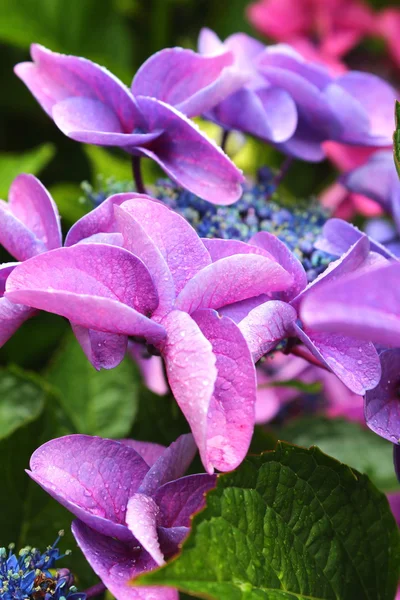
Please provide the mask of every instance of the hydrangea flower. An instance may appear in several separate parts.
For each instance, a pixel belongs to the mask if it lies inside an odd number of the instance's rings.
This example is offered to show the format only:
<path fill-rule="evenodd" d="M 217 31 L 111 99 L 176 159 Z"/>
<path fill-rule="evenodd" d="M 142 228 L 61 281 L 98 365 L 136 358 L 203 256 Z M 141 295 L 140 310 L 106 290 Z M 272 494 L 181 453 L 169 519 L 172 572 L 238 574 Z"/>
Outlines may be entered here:
<path fill-rule="evenodd" d="M 163 564 L 165 559 L 175 555 L 189 531 L 191 515 L 205 506 L 205 493 L 216 485 L 216 476 L 204 474 L 183 477 L 197 450 L 191 434 L 181 436 L 169 447 L 131 440 L 116 441 L 83 435 L 71 435 L 49 441 L 36 450 L 31 458 L 29 476 L 78 518 L 72 524 L 73 535 L 92 568 L 117 600 L 178 600 L 178 591 L 161 588 L 133 588 L 128 584 L 131 579 L 143 572 Z"/>
<path fill-rule="evenodd" d="M 347 144 L 370 146 L 390 146 L 394 125 L 393 108 L 396 98 L 395 90 L 387 83 L 378 77 L 367 73 L 353 71 L 334 77 L 321 65 L 306 60 L 290 46 L 283 44 L 266 47 L 244 34 L 235 34 L 222 43 L 211 30 L 202 30 L 199 45 L 201 53 L 214 55 L 219 51 L 231 49 L 238 63 L 252 69 L 253 77 L 242 89 L 229 96 L 206 115 L 226 129 L 236 129 L 250 133 L 271 142 L 284 153 L 307 161 L 321 161 L 325 156 L 322 141 L 333 140 Z M 377 96 L 380 103 L 380 111 L 375 110 Z"/>
<path fill-rule="evenodd" d="M 168 99 L 189 113 L 201 111 L 230 92 L 242 82 L 242 75 L 230 67 L 233 59 L 230 52 L 214 57 L 201 57 L 190 51 L 178 49 L 164 51 L 155 56 L 161 58 L 164 71 L 159 81 L 148 81 L 142 70 L 138 74 L 138 81 L 134 80 L 131 91 L 120 81 L 104 68 L 84 58 L 59 54 L 35 44 L 31 47 L 32 62 L 20 63 L 15 68 L 15 72 L 25 83 L 39 103 L 65 135 L 77 141 L 99 145 L 120 147 L 135 157 L 146 156 L 157 162 L 168 175 L 180 184 L 208 200 L 222 204 L 232 203 L 240 197 L 243 178 L 240 172 L 222 151 L 203 134 L 178 110 L 166 102 L 157 98 L 157 93 L 163 96 L 160 81 L 164 82 L 169 90 Z"/>
<path fill-rule="evenodd" d="M 8 202 L 0 201 L 0 244 L 14 257 L 19 261 L 24 261 L 36 255 L 61 246 L 61 235 L 60 220 L 57 208 L 51 196 L 39 180 L 32 175 L 22 174 L 15 178 L 10 188 Z M 16 304 L 4 297 L 7 278 L 18 263 L 5 263 L 0 266 L 0 347 L 8 340 L 24 321 L 33 316 L 35 310 L 20 304 Z"/>
<path fill-rule="evenodd" d="M 63 532 L 60 532 L 59 536 L 52 546 L 49 546 L 43 554 L 36 548 L 26 547 L 21 549 L 18 554 L 13 552 L 14 544 L 10 544 L 8 553 L 5 547 L 0 548 L 0 600 L 28 600 L 40 598 L 44 600 L 86 600 L 86 593 L 78 592 L 73 583 L 73 577 L 67 569 L 58 569 L 54 575 L 55 563 L 66 555 L 61 555 L 57 545 Z"/>
<path fill-rule="evenodd" d="M 98 367 L 118 364 L 124 355 L 128 338 L 147 344 L 152 353 L 161 354 L 165 364 L 171 390 L 190 425 L 206 469 L 229 470 L 240 464 L 248 449 L 254 425 L 254 406 L 256 394 L 255 368 L 246 342 L 236 323 L 221 314 L 223 307 L 244 300 L 252 301 L 292 286 L 294 277 L 280 262 L 280 258 L 257 246 L 229 240 L 201 240 L 193 229 L 182 217 L 159 202 L 139 194 L 120 194 L 110 198 L 75 224 L 68 234 L 65 247 L 32 258 L 16 267 L 7 279 L 5 295 L 9 300 L 64 316 L 74 324 L 74 332 L 91 361 Z"/>

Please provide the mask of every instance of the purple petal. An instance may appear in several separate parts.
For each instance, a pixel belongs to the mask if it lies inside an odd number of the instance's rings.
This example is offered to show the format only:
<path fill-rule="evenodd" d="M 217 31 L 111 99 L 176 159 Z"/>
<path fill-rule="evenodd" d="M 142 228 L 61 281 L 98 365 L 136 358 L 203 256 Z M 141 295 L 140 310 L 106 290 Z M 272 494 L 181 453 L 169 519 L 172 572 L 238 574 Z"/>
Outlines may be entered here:
<path fill-rule="evenodd" d="M 398 393 L 400 382 L 400 349 L 391 349 L 385 351 L 380 354 L 382 373 L 381 379 L 376 388 L 367 392 L 365 398 L 365 416 L 368 427 L 376 433 L 393 443 L 400 444 L 400 399 Z"/>
<path fill-rule="evenodd" d="M 393 449 L 393 456 L 395 471 L 398 479 L 400 482 L 400 446 L 396 445 L 395 445 Z"/>
<path fill-rule="evenodd" d="M 18 260 L 23 261 L 46 251 L 46 246 L 41 240 L 37 239 L 33 232 L 10 212 L 10 204 L 0 200 L 0 243 L 12 256 Z"/>
<path fill-rule="evenodd" d="M 188 116 L 197 116 L 212 108 L 244 84 L 247 80 L 246 74 L 241 72 L 237 69 L 229 68 L 233 63 L 233 55 L 230 51 L 211 56 L 202 56 L 190 50 L 179 48 L 169 48 L 156 53 L 147 60 L 138 71 L 134 78 L 131 89 L 134 96 L 146 96 L 155 98 L 173 106 Z"/>
<path fill-rule="evenodd" d="M 35 257 L 16 267 L 7 280 L 6 295 L 10 300 L 59 314 L 67 318 L 72 322 L 87 328 L 121 334 L 141 336 L 158 341 L 164 337 L 164 329 L 141 313 L 151 314 L 157 306 L 158 298 L 152 279 L 146 268 L 140 260 L 122 248 L 98 244 L 80 244 L 69 248 L 62 248 Z"/>
<path fill-rule="evenodd" d="M 289 273 L 293 276 L 294 282 L 290 288 L 279 294 L 279 298 L 286 301 L 290 300 L 307 286 L 307 275 L 302 265 L 293 252 L 291 252 L 283 242 L 273 234 L 266 232 L 258 232 L 249 241 L 249 243 L 263 249 L 272 255 L 275 260 Z"/>
<path fill-rule="evenodd" d="M 170 445 L 152 466 L 144 478 L 138 491 L 143 494 L 150 496 L 154 494 L 158 487 L 169 481 L 174 480 L 182 476 L 186 472 L 198 450 L 191 434 L 186 434 L 180 436 L 177 440 Z"/>
<path fill-rule="evenodd" d="M 210 474 L 215 467 L 221 471 L 227 471 L 236 468 L 243 460 L 248 450 L 254 429 L 256 390 L 256 376 L 255 369 L 249 349 L 238 327 L 228 317 L 221 317 L 214 311 L 202 310 L 195 313 L 194 318 L 203 334 L 212 345 L 212 351 L 216 358 L 217 376 L 207 415 L 206 444 L 206 454 L 202 456 L 203 463 Z"/>
<path fill-rule="evenodd" d="M 96 234 L 113 233 L 118 231 L 114 211 L 114 205 L 120 206 L 124 202 L 137 196 L 137 194 L 131 193 L 124 193 L 110 196 L 95 209 L 85 215 L 72 226 L 66 237 L 65 246 L 71 246 L 79 242 Z"/>
<path fill-rule="evenodd" d="M 390 210 L 392 191 L 394 185 L 399 186 L 398 178 L 394 163 L 392 151 L 383 150 L 375 153 L 362 165 L 346 174 L 342 175 L 341 181 L 350 191 L 367 196 L 381 204 L 386 211 Z"/>
<path fill-rule="evenodd" d="M 133 217 L 158 249 L 167 264 L 174 281 L 176 293 L 178 294 L 189 280 L 204 267 L 211 263 L 211 259 L 207 250 L 195 231 L 184 218 L 161 203 L 146 197 L 138 197 L 125 203 L 122 208 Z M 162 272 L 157 278 L 161 279 L 166 277 L 166 273 Z M 153 273 L 153 267 L 148 263 L 149 270 Z"/>
<path fill-rule="evenodd" d="M 159 513 L 159 509 L 154 499 L 147 495 L 142 493 L 136 493 L 129 499 L 127 508 L 126 519 L 127 524 L 131 532 L 142 547 L 146 550 L 156 563 L 160 566 L 165 563 L 163 554 L 160 548 L 157 531 L 157 522 Z"/>
<path fill-rule="evenodd" d="M 266 257 L 250 254 L 230 256 L 219 260 L 204 268 L 188 282 L 177 298 L 176 307 L 187 312 L 191 313 L 200 308 L 210 308 L 217 309 L 225 305 L 265 293 L 284 290 L 292 285 L 293 277 L 276 262 Z"/>
<path fill-rule="evenodd" d="M 144 228 L 137 222 L 133 216 L 134 212 L 129 210 L 130 202 L 126 202 L 122 207 L 116 206 L 114 208 L 116 220 L 119 228 L 123 236 L 124 243 L 124 247 L 142 260 L 150 272 L 158 293 L 159 301 L 158 306 L 152 317 L 162 316 L 172 309 L 175 299 L 175 287 L 173 277 L 166 261 L 163 255 L 153 241 Z M 152 204 L 150 200 L 148 204 Z"/>
<path fill-rule="evenodd" d="M 190 531 L 189 527 L 180 526 L 168 528 L 158 526 L 157 530 L 158 538 L 160 542 L 160 546 L 164 555 L 167 559 L 172 557 L 177 554 L 180 549 L 183 542 L 188 535 Z"/>
<path fill-rule="evenodd" d="M 50 194 L 37 178 L 32 175 L 22 174 L 15 178 L 10 188 L 9 195 L 9 206 L 14 216 L 26 226 L 45 247 L 48 251 L 60 247 L 62 243 L 61 234 L 60 220 L 57 207 Z"/>
<path fill-rule="evenodd" d="M 387 496 L 392 513 L 395 518 L 398 525 L 400 527 L 400 492 L 388 493 Z M 400 596 L 400 591 L 398 588 L 398 594 L 395 600 L 399 600 Z M 399 446 L 394 446 L 394 452 L 398 451 Z"/>
<path fill-rule="evenodd" d="M 96 370 L 105 369 L 112 369 L 119 365 L 123 359 L 125 355 L 127 347 L 127 336 L 118 334 L 112 334 L 93 330 L 71 323 L 72 329 L 87 358 Z"/>
<path fill-rule="evenodd" d="M 255 363 L 265 354 L 274 348 L 279 341 L 290 335 L 293 325 L 296 321 L 297 317 L 297 313 L 295 309 L 285 302 L 272 300 L 262 304 L 250 311 L 246 317 L 239 323 L 239 328 L 245 339 L 252 354 L 253 360 Z"/>
<path fill-rule="evenodd" d="M 236 129 L 256 136 L 266 140 L 278 143 L 284 142 L 290 138 L 295 132 L 298 120 L 296 104 L 292 98 L 285 90 L 267 86 L 263 89 L 255 90 L 244 88 L 239 90 L 220 103 L 211 113 L 216 121 L 228 129 Z"/>
<path fill-rule="evenodd" d="M 237 201 L 243 192 L 240 184 L 244 181 L 243 175 L 216 144 L 208 139 L 199 129 L 180 112 L 166 104 L 153 98 L 143 97 L 138 97 L 137 102 L 147 122 L 149 131 L 164 130 L 163 135 L 146 146 L 139 149 L 142 154 L 151 158 L 176 182 L 202 198 L 211 202 L 227 205 Z"/>
<path fill-rule="evenodd" d="M 104 68 L 84 58 L 65 55 L 53 52 L 34 43 L 31 47 L 31 55 L 34 63 L 20 63 L 15 68 L 15 72 L 24 82 L 44 109 L 51 117 L 53 108 L 56 104 L 69 98 L 87 98 L 98 102 L 112 111 L 118 121 L 120 129 L 127 133 L 133 132 L 140 115 L 133 98 L 128 89 L 117 78 Z"/>
<path fill-rule="evenodd" d="M 362 339 L 390 346 L 400 346 L 400 288 L 398 284 L 400 277 L 400 263 L 392 262 L 369 271 L 356 273 L 322 287 L 313 294 L 309 295 L 302 304 L 300 311 L 303 322 L 313 329 L 340 333 L 344 331 L 349 335 Z"/>
<path fill-rule="evenodd" d="M 64 134 L 77 141 L 98 145 L 129 147 L 141 146 L 148 143 L 162 135 L 162 130 L 143 133 L 133 133 L 124 131 L 117 115 L 112 108 L 97 99 L 76 97 L 70 97 L 56 104 L 51 111 L 55 123 Z M 138 126 L 143 125 L 139 119 Z"/>
<path fill-rule="evenodd" d="M 355 394 L 362 395 L 368 390 L 373 388 L 378 384 L 381 374 L 381 370 L 378 353 L 372 343 L 361 341 L 345 335 L 314 331 L 307 327 L 304 331 L 294 324 L 294 333 L 320 362 L 327 367 Z"/>
<path fill-rule="evenodd" d="M 164 372 L 162 359 L 158 356 L 150 356 L 148 351 L 143 344 L 132 342 L 128 342 L 128 351 L 132 358 L 139 368 L 144 382 L 147 388 L 158 395 L 162 396 L 168 393 L 169 389 Z"/>
<path fill-rule="evenodd" d="M 217 480 L 216 475 L 200 474 L 198 475 L 192 475 L 167 483 L 158 489 L 154 497 L 155 500 L 160 509 L 159 522 L 163 527 L 169 528 L 179 526 L 190 527 L 191 523 L 191 516 L 205 507 L 205 494 L 211 489 L 215 487 Z"/>
<path fill-rule="evenodd" d="M 366 262 L 369 255 L 370 245 L 368 237 L 364 234 L 351 248 L 337 260 L 330 263 L 326 270 L 321 274 L 302 291 L 298 296 L 290 303 L 297 309 L 307 296 L 314 294 L 320 287 L 326 285 L 328 282 L 337 280 L 345 275 L 353 272 L 362 267 Z"/>
<path fill-rule="evenodd" d="M 0 264 L 0 298 L 3 297 L 6 287 L 6 283 L 7 279 L 10 274 L 15 268 L 19 263 L 17 262 L 8 262 L 10 263 L 6 263 Z"/>
<path fill-rule="evenodd" d="M 148 465 L 134 450 L 119 442 L 85 435 L 71 435 L 49 441 L 36 450 L 31 457 L 29 475 L 55 499 L 88 525 L 100 533 L 112 536 L 122 540 L 128 540 L 132 537 L 125 524 L 126 509 L 129 498 L 135 493 L 148 470 Z"/>
<path fill-rule="evenodd" d="M 217 377 L 216 359 L 210 342 L 206 339 L 195 321 L 186 313 L 174 310 L 163 319 L 162 323 L 167 331 L 167 338 L 161 350 L 165 362 L 168 380 L 173 394 L 190 426 L 204 464 L 206 464 L 206 450 L 207 416 L 212 395 Z"/>
<path fill-rule="evenodd" d="M 224 51 L 225 47 L 223 43 L 220 39 L 211 29 L 205 27 L 201 29 L 199 36 L 198 43 L 199 52 L 202 54 L 213 54 Z"/>
<path fill-rule="evenodd" d="M 264 68 L 273 67 L 281 68 L 298 75 L 320 90 L 324 89 L 332 80 L 332 78 L 325 67 L 319 64 L 308 62 L 296 51 L 291 46 L 284 44 L 279 44 L 263 48 L 263 52 L 258 55 L 256 63 L 258 67 Z"/>
<path fill-rule="evenodd" d="M 130 439 L 123 439 L 118 441 L 134 449 L 145 461 L 150 468 L 156 462 L 165 451 L 166 447 L 162 445 L 154 443 L 147 442 Z"/>
<path fill-rule="evenodd" d="M 231 304 L 225 306 L 218 310 L 219 314 L 228 317 L 237 324 L 241 322 L 249 313 L 253 309 L 262 304 L 271 300 L 269 296 L 265 294 L 260 295 L 241 301 Z"/>
<path fill-rule="evenodd" d="M 322 142 L 326 140 L 329 135 L 321 130 L 314 128 L 300 114 L 297 128 L 293 136 L 287 141 L 279 144 L 275 143 L 275 147 L 283 153 L 308 162 L 321 162 L 326 156 L 325 152 L 322 146 Z"/>
<path fill-rule="evenodd" d="M 94 571 L 117 600 L 180 600 L 177 590 L 161 587 L 136 587 L 131 586 L 131 579 L 136 576 L 157 566 L 148 553 L 139 547 L 136 541 L 130 542 L 122 542 L 96 532 L 92 530 L 80 521 L 76 520 L 72 524 L 72 532 L 80 548 Z"/>
<path fill-rule="evenodd" d="M 123 238 L 122 233 L 97 233 L 90 236 L 79 241 L 78 243 L 96 243 L 113 245 L 121 247 L 124 247 Z"/>
<path fill-rule="evenodd" d="M 233 240 L 213 238 L 214 239 L 206 238 L 202 238 L 202 242 L 208 251 L 213 263 L 220 259 L 239 254 L 257 254 L 274 260 L 274 256 L 265 249 L 237 240 Z"/>

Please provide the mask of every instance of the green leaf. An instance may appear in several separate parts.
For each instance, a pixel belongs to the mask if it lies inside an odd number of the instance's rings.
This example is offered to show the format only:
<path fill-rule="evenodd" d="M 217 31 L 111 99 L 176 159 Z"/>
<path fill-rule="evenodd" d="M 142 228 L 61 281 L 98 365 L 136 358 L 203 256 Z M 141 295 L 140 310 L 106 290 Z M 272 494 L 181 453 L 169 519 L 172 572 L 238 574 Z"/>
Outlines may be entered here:
<path fill-rule="evenodd" d="M 288 380 L 283 380 L 270 382 L 267 384 L 263 384 L 257 387 L 261 388 L 274 387 L 287 387 L 295 389 L 308 394 L 315 394 L 321 391 L 322 385 L 319 381 L 311 383 L 307 383 L 302 381 L 298 379 L 292 379 Z"/>
<path fill-rule="evenodd" d="M 54 387 L 58 394 L 63 408 L 73 422 L 77 432 L 105 437 L 118 438 L 126 436 L 131 428 L 137 411 L 138 377 L 137 369 L 128 357 L 119 366 L 114 369 L 97 372 L 87 359 L 75 338 L 70 334 L 53 360 L 46 375 L 47 381 Z"/>
<path fill-rule="evenodd" d="M 396 100 L 395 110 L 395 114 L 396 126 L 393 139 L 394 141 L 394 158 L 397 171 L 400 178 L 400 102 Z"/>
<path fill-rule="evenodd" d="M 48 189 L 56 203 L 62 220 L 62 225 L 72 225 L 89 211 L 89 204 L 82 202 L 83 193 L 81 187 L 77 184 L 67 182 L 55 184 Z"/>
<path fill-rule="evenodd" d="M 21 173 L 38 174 L 51 160 L 55 154 L 55 150 L 53 144 L 43 144 L 33 149 L 22 153 L 0 153 L 0 198 L 7 198 L 9 188 L 14 178 Z"/>
<path fill-rule="evenodd" d="M 367 477 L 327 456 L 317 448 L 303 449 L 279 443 L 276 450 L 257 457 L 248 457 L 237 471 L 219 477 L 217 488 L 207 495 L 207 508 L 194 517 L 192 530 L 179 556 L 160 569 L 141 576 L 135 583 L 141 585 L 164 585 L 177 588 L 200 597 L 225 600 L 393 600 L 398 580 L 400 555 L 399 532 L 384 495 L 376 489 Z"/>
<path fill-rule="evenodd" d="M 24 426 L 38 418 L 43 409 L 44 405 L 45 391 L 31 380 L 21 375 L 18 370 L 8 370 L 0 369 L 0 439 L 6 438 L 14 432 L 17 428 Z"/>
<path fill-rule="evenodd" d="M 118 156 L 98 146 L 94 146 L 84 145 L 83 148 L 86 155 L 89 160 L 94 176 L 100 175 L 106 177 L 104 178 L 113 177 L 116 181 L 125 180 L 131 181 L 132 177 L 132 169 L 131 162 L 127 156 Z"/>
<path fill-rule="evenodd" d="M 322 417 L 305 418 L 295 419 L 279 432 L 279 439 L 306 447 L 316 445 L 324 452 L 366 474 L 381 491 L 385 492 L 400 491 L 400 488 L 393 467 L 392 455 L 393 447 L 391 443 L 378 436 L 370 430 L 357 423 L 347 421 L 343 419 L 329 419 Z"/>

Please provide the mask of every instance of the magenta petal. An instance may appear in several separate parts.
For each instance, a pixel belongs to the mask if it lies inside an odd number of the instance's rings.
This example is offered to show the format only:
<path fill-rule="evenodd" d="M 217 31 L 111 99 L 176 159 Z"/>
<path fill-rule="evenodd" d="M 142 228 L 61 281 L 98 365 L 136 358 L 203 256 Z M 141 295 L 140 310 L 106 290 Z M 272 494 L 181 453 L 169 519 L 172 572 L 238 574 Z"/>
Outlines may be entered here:
<path fill-rule="evenodd" d="M 54 105 L 68 98 L 87 98 L 100 102 L 109 107 L 114 113 L 123 131 L 132 132 L 140 119 L 140 114 L 128 89 L 117 78 L 104 68 L 84 58 L 56 53 L 34 43 L 31 47 L 31 55 L 34 63 L 20 63 L 15 68 L 15 72 L 24 82 L 41 105 L 44 110 L 51 116 Z"/>
<path fill-rule="evenodd" d="M 162 254 L 158 248 L 142 226 L 134 219 L 129 209 L 130 201 L 121 207 L 115 205 L 114 210 L 116 219 L 119 229 L 123 235 L 124 247 L 136 256 L 141 259 L 150 271 L 158 293 L 159 301 L 158 306 L 153 315 L 153 317 L 166 314 L 173 306 L 175 299 L 175 287 L 172 275 L 167 263 Z"/>
<path fill-rule="evenodd" d="M 274 348 L 279 341 L 290 335 L 292 327 L 297 318 L 297 313 L 295 309 L 285 302 L 271 300 L 251 310 L 245 318 L 239 323 L 239 328 L 245 339 L 252 354 L 253 360 L 255 363 L 265 354 Z"/>
<path fill-rule="evenodd" d="M 135 450 L 115 441 L 82 435 L 70 435 L 49 441 L 36 450 L 31 457 L 29 475 L 54 498 L 84 522 L 98 532 L 125 540 L 131 539 L 131 535 L 125 524 L 125 516 L 128 499 L 135 493 L 148 470 L 148 466 Z"/>
<path fill-rule="evenodd" d="M 123 238 L 122 233 L 97 233 L 90 236 L 79 241 L 78 243 L 96 243 L 113 245 L 121 247 L 124 247 Z"/>
<path fill-rule="evenodd" d="M 164 557 L 160 547 L 157 531 L 157 522 L 159 509 L 154 499 L 145 494 L 140 493 L 136 493 L 129 499 L 127 508 L 126 519 L 127 524 L 133 536 L 137 539 L 139 543 L 149 554 L 159 566 L 165 563 Z"/>
<path fill-rule="evenodd" d="M 146 119 L 149 130 L 164 130 L 163 135 L 146 146 L 140 148 L 141 153 L 155 160 L 168 175 L 179 184 L 203 198 L 215 203 L 228 205 L 238 200 L 242 193 L 242 188 L 240 184 L 244 181 L 243 175 L 216 144 L 211 141 L 190 121 L 181 113 L 170 106 L 153 98 L 143 97 L 137 97 L 139 107 Z"/>
<path fill-rule="evenodd" d="M 15 268 L 19 263 L 17 262 L 8 262 L 10 263 L 6 263 L 0 264 L 0 298 L 3 297 L 6 287 L 6 283 L 7 279 L 10 274 Z"/>
<path fill-rule="evenodd" d="M 166 447 L 160 444 L 135 440 L 131 439 L 122 439 L 118 441 L 134 449 L 145 461 L 150 468 L 156 462 L 165 451 Z"/>
<path fill-rule="evenodd" d="M 167 394 L 169 390 L 163 368 L 163 360 L 158 356 L 150 356 L 148 351 L 144 345 L 142 344 L 129 341 L 128 346 L 128 351 L 131 357 L 138 366 L 140 370 L 144 383 L 149 390 L 161 396 Z"/>
<path fill-rule="evenodd" d="M 114 233 L 118 231 L 114 211 L 114 205 L 119 206 L 128 199 L 135 198 L 138 194 L 130 193 L 122 193 L 110 196 L 95 209 L 85 215 L 72 226 L 66 237 L 65 246 L 71 246 L 98 233 Z"/>
<path fill-rule="evenodd" d="M 217 479 L 215 475 L 201 474 L 197 475 L 191 475 L 165 484 L 157 490 L 154 498 L 160 510 L 159 519 L 159 524 L 166 528 L 179 527 L 190 527 L 191 523 L 190 517 L 195 513 L 201 510 L 205 505 L 205 494 L 216 485 Z"/>
<path fill-rule="evenodd" d="M 400 382 L 400 349 L 391 349 L 383 352 L 380 355 L 382 370 L 382 376 L 378 385 L 372 390 L 367 391 L 365 398 L 365 416 L 368 427 L 381 436 L 396 444 L 400 444 L 400 400 L 398 394 Z"/>
<path fill-rule="evenodd" d="M 267 232 L 258 232 L 250 239 L 249 244 L 256 246 L 271 254 L 276 261 L 289 273 L 293 276 L 293 285 L 288 289 L 279 294 L 279 298 L 286 301 L 290 300 L 307 286 L 307 276 L 301 263 L 297 258 L 279 238 L 272 234 Z"/>
<path fill-rule="evenodd" d="M 240 254 L 256 254 L 267 257 L 274 260 L 272 254 L 260 247 L 237 240 L 233 240 L 213 238 L 202 238 L 202 241 L 209 253 L 213 262 L 229 256 Z"/>
<path fill-rule="evenodd" d="M 169 48 L 160 51 L 149 58 L 140 68 L 134 78 L 131 89 L 134 96 L 145 96 L 155 98 L 175 107 L 188 116 L 197 116 L 209 110 L 245 83 L 247 79 L 246 74 L 236 69 L 229 68 L 233 62 L 233 55 L 230 51 L 211 56 L 203 56 L 196 53 L 191 50 L 179 48 Z"/>
<path fill-rule="evenodd" d="M 118 334 L 113 334 L 87 329 L 79 325 L 71 323 L 72 329 L 87 358 L 96 370 L 105 369 L 112 369 L 119 365 L 125 355 L 127 347 L 127 336 Z"/>
<path fill-rule="evenodd" d="M 381 368 L 378 354 L 373 344 L 355 339 L 347 335 L 335 334 L 314 331 L 306 327 L 304 331 L 294 324 L 294 332 L 320 362 L 327 367 L 355 394 L 362 395 L 368 390 L 373 388 L 378 384 L 381 374 Z"/>
<path fill-rule="evenodd" d="M 144 478 L 138 491 L 149 496 L 154 494 L 158 487 L 169 481 L 177 479 L 183 475 L 190 465 L 197 451 L 197 447 L 191 434 L 183 434 L 169 446 L 152 466 Z"/>
<path fill-rule="evenodd" d="M 37 178 L 32 175 L 22 174 L 15 178 L 10 188 L 9 195 L 9 207 L 12 212 L 35 236 L 41 242 L 42 242 L 47 250 L 54 249 L 60 247 L 62 242 L 61 233 L 60 220 L 57 207 L 50 194 Z"/>
<path fill-rule="evenodd" d="M 139 335 L 159 342 L 164 336 L 164 329 L 141 313 L 151 314 L 157 306 L 158 298 L 152 279 L 146 268 L 140 260 L 122 248 L 99 244 L 79 244 L 68 248 L 62 248 L 35 257 L 16 267 L 7 280 L 6 296 L 13 301 L 22 303 L 64 316 L 72 322 L 90 329 L 130 335 Z"/>
<path fill-rule="evenodd" d="M 219 314 L 223 315 L 228 317 L 236 323 L 240 323 L 249 313 L 252 310 L 258 306 L 268 301 L 270 301 L 270 297 L 266 294 L 263 294 L 241 301 L 231 304 L 225 306 L 218 310 Z"/>
<path fill-rule="evenodd" d="M 64 134 L 77 141 L 98 145 L 118 146 L 122 147 L 129 146 L 138 146 L 152 141 L 162 134 L 162 130 L 145 133 L 128 133 L 124 132 L 117 116 L 111 108 L 97 99 L 70 97 L 56 104 L 51 111 L 55 123 Z"/>
<path fill-rule="evenodd" d="M 346 334 L 362 339 L 391 346 L 400 346 L 400 288 L 398 284 L 400 277 L 400 262 L 391 262 L 373 270 L 352 274 L 321 288 L 306 298 L 300 309 L 301 317 L 305 324 L 315 330 L 338 332 L 346 331 Z"/>
<path fill-rule="evenodd" d="M 184 218 L 161 203 L 146 197 L 138 197 L 123 204 L 122 208 L 137 222 L 158 249 L 167 264 L 174 281 L 176 293 L 177 295 L 188 281 L 204 267 L 212 263 L 208 252 L 195 231 Z M 157 278 L 161 285 L 167 274 L 158 267 L 158 260 L 156 267 L 161 271 Z M 143 259 L 152 274 L 154 268 Z"/>
<path fill-rule="evenodd" d="M 185 287 L 179 295 L 176 302 L 176 307 L 189 313 L 201 308 L 210 308 L 217 309 L 225 305 L 265 293 L 284 290 L 291 286 L 294 278 L 276 262 L 264 256 L 250 254 L 230 256 L 219 260 L 203 269 L 187 283 Z"/>
<path fill-rule="evenodd" d="M 158 587 L 133 587 L 130 582 L 132 578 L 157 566 L 146 551 L 140 548 L 135 540 L 128 542 L 122 542 L 96 532 L 77 519 L 72 524 L 72 532 L 81 550 L 92 568 L 115 598 L 119 600 L 179 600 L 178 592 L 173 589 Z"/>
<path fill-rule="evenodd" d="M 0 243 L 12 256 L 18 260 L 23 261 L 46 251 L 46 246 L 41 240 L 37 239 L 33 232 L 12 213 L 9 203 L 0 200 Z"/>
<path fill-rule="evenodd" d="M 207 424 L 207 416 L 212 395 L 217 377 L 216 358 L 213 352 L 211 343 L 207 340 L 194 320 L 185 312 L 174 310 L 163 319 L 162 323 L 167 332 L 167 338 L 161 350 L 165 362 L 168 380 L 173 394 L 190 426 L 204 464 L 207 464 L 206 446 Z"/>
<path fill-rule="evenodd" d="M 207 420 L 206 443 L 206 456 L 202 455 L 203 463 L 210 474 L 215 468 L 221 471 L 227 471 L 236 468 L 243 460 L 248 450 L 254 429 L 256 390 L 256 373 L 250 352 L 245 340 L 236 324 L 227 317 L 220 317 L 215 311 L 207 310 L 202 310 L 195 313 L 194 318 L 203 334 L 212 345 L 212 350 L 216 358 L 217 378 L 208 411 Z"/>

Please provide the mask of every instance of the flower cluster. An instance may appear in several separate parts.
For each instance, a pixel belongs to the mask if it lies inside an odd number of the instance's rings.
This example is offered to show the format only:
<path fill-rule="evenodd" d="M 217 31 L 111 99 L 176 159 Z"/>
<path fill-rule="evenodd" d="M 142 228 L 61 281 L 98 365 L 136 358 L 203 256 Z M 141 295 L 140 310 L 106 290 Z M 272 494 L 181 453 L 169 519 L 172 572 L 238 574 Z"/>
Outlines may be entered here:
<path fill-rule="evenodd" d="M 5 600 L 86 600 L 86 594 L 79 592 L 73 584 L 73 577 L 67 569 L 59 569 L 54 573 L 55 562 L 67 555 L 61 555 L 57 545 L 63 532 L 60 532 L 57 540 L 42 553 L 38 549 L 29 547 L 22 548 L 18 554 L 13 553 L 14 545 L 10 544 L 8 552 L 6 548 L 0 548 L 0 599 Z"/>

